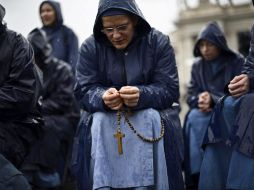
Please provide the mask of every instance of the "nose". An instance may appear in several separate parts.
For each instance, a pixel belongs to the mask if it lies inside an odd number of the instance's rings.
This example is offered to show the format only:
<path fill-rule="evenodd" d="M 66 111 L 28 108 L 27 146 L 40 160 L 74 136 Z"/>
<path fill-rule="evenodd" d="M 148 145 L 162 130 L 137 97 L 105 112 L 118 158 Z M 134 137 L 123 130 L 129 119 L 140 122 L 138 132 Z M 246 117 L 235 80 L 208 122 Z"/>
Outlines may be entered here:
<path fill-rule="evenodd" d="M 41 17 L 45 17 L 43 16 L 47 15 L 47 12 L 45 11 L 43 11 L 40 13 Z"/>
<path fill-rule="evenodd" d="M 114 29 L 113 34 L 113 38 L 117 39 L 118 38 L 121 36 L 120 32 L 118 30 Z"/>
<path fill-rule="evenodd" d="M 205 52 L 208 50 L 208 49 L 207 45 L 203 45 L 202 47 L 202 51 Z"/>

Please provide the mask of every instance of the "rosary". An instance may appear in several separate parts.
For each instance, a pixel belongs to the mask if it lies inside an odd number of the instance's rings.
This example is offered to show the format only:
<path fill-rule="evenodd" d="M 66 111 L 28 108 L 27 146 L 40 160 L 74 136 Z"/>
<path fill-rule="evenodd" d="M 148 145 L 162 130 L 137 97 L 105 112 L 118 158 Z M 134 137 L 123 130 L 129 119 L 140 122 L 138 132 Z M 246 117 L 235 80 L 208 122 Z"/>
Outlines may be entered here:
<path fill-rule="evenodd" d="M 123 154 L 122 141 L 122 140 L 125 136 L 126 135 L 121 132 L 121 130 L 120 123 L 121 125 L 121 114 L 123 114 L 126 122 L 129 127 L 133 132 L 135 134 L 142 140 L 149 143 L 153 143 L 157 142 L 163 138 L 165 130 L 164 122 L 163 121 L 161 117 L 161 129 L 159 137 L 153 138 L 149 138 L 145 137 L 136 131 L 136 130 L 132 124 L 130 123 L 128 114 L 130 113 L 129 111 L 119 110 L 116 115 L 117 115 L 117 131 L 114 135 L 115 138 L 117 138 L 118 146 L 118 151 L 119 155 Z"/>

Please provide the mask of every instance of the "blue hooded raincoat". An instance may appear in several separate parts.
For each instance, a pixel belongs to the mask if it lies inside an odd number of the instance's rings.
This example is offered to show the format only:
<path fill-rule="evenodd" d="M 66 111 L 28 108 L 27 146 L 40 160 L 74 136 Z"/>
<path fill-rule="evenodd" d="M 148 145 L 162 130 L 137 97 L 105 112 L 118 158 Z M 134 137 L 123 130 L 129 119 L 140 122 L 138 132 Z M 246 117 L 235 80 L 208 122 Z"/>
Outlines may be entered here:
<path fill-rule="evenodd" d="M 138 104 L 134 109 L 139 110 L 149 108 L 153 108 L 159 111 L 165 123 L 166 127 L 164 139 L 165 152 L 167 167 L 169 186 L 170 189 L 183 189 L 183 181 L 181 172 L 182 152 L 183 147 L 180 123 L 177 110 L 172 107 L 173 102 L 178 102 L 179 94 L 178 74 L 175 62 L 174 52 L 172 48 L 168 37 L 156 30 L 151 28 L 143 16 L 140 10 L 134 0 L 123 0 L 119 1 L 113 0 L 100 0 L 98 12 L 95 22 L 92 36 L 85 40 L 81 47 L 77 68 L 77 82 L 75 88 L 75 95 L 82 109 L 84 110 L 74 143 L 74 150 L 72 162 L 74 171 L 78 179 L 78 186 L 79 190 L 87 190 L 92 188 L 91 180 L 89 182 L 89 171 L 91 144 L 91 137 L 90 130 L 92 119 L 91 113 L 100 111 L 105 112 L 109 111 L 104 104 L 102 98 L 103 93 L 110 87 L 120 88 L 127 85 L 137 86 L 140 91 L 140 98 Z M 113 47 L 106 37 L 101 31 L 102 27 L 101 18 L 102 13 L 111 8 L 122 9 L 139 18 L 138 24 L 136 27 L 136 34 L 133 40 L 125 50 L 118 50 Z"/>
<path fill-rule="evenodd" d="M 229 49 L 227 42 L 223 33 L 216 22 L 209 22 L 201 31 L 194 47 L 194 56 L 197 57 L 192 67 L 191 78 L 188 88 L 188 93 L 187 102 L 190 108 L 190 110 L 186 117 L 184 126 L 185 156 L 184 168 L 186 177 L 185 181 L 187 185 L 192 185 L 192 180 L 191 175 L 200 173 L 199 172 L 203 157 L 202 144 L 210 118 L 212 112 L 205 113 L 198 111 L 198 100 L 199 94 L 206 91 L 210 93 L 212 100 L 212 108 L 226 93 L 225 89 L 230 81 L 235 76 L 241 73 L 242 66 L 244 61 L 243 57 Z M 200 51 L 199 44 L 201 40 L 206 40 L 215 45 L 221 50 L 219 57 L 211 61 L 207 61 L 203 59 Z"/>
<path fill-rule="evenodd" d="M 53 50 L 52 55 L 57 58 L 69 64 L 72 68 L 73 72 L 75 71 L 77 61 L 78 53 L 78 41 L 77 37 L 73 31 L 68 27 L 63 24 L 63 19 L 60 5 L 59 3 L 55 1 L 48 0 L 42 2 L 39 8 L 40 13 L 43 4 L 47 3 L 51 5 L 55 11 L 56 15 L 56 23 L 52 26 L 43 26 L 42 28 L 46 33 Z"/>

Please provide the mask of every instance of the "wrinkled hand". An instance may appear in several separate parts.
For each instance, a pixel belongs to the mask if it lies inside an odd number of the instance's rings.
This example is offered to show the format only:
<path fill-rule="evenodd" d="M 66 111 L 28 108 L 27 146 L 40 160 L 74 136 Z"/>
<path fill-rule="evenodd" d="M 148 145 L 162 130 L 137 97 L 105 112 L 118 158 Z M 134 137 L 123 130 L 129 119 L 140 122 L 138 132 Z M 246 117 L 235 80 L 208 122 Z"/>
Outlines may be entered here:
<path fill-rule="evenodd" d="M 117 110 L 121 109 L 123 105 L 123 101 L 121 97 L 120 96 L 119 92 L 114 88 L 109 88 L 111 89 L 106 90 L 103 95 L 102 98 L 106 106 L 112 109 L 113 110 Z"/>
<path fill-rule="evenodd" d="M 124 104 L 129 107 L 132 107 L 137 106 L 139 100 L 140 94 L 140 92 L 138 88 L 133 86 L 125 86 L 123 87 L 119 90 L 120 96 L 123 100 Z"/>
<path fill-rule="evenodd" d="M 199 110 L 202 112 L 208 112 L 212 110 L 211 106 L 212 100 L 210 93 L 206 91 L 207 92 L 204 92 L 199 95 L 198 104 Z"/>
<path fill-rule="evenodd" d="M 233 97 L 239 97 L 247 93 L 250 89 L 250 82 L 248 76 L 246 74 L 242 74 L 240 75 L 235 77 L 231 80 L 229 86 L 228 84 L 228 88 L 230 93 Z"/>

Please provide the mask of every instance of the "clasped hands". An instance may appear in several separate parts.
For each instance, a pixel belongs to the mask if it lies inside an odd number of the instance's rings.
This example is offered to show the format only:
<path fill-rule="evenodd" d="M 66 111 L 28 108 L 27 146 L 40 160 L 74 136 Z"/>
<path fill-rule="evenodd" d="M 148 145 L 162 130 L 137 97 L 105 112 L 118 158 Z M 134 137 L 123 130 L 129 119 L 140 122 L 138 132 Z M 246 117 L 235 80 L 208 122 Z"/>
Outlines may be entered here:
<path fill-rule="evenodd" d="M 117 110 L 121 109 L 125 104 L 128 107 L 135 107 L 138 103 L 139 98 L 140 96 L 140 92 L 138 88 L 134 86 L 123 86 L 118 92 L 118 90 L 114 88 L 110 88 L 104 92 L 102 98 L 106 106 L 112 109 L 113 110 Z"/>
<path fill-rule="evenodd" d="M 205 91 L 206 92 L 201 92 L 203 93 L 199 94 L 198 101 L 198 106 L 200 111 L 203 112 L 208 112 L 212 110 L 211 106 L 212 104 L 212 98 L 209 92 Z"/>

